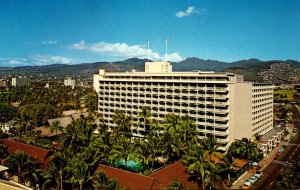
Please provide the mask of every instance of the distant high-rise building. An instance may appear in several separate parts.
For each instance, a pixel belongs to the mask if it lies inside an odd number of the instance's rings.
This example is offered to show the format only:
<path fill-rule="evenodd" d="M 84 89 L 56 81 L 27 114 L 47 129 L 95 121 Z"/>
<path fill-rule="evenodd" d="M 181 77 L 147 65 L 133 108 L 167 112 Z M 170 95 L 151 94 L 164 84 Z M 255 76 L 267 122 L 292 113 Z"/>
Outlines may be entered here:
<path fill-rule="evenodd" d="M 68 86 L 75 87 L 76 86 L 76 82 L 74 78 L 73 80 L 72 77 L 66 77 L 64 80 L 64 86 Z"/>
<path fill-rule="evenodd" d="M 14 87 L 19 87 L 30 86 L 31 82 L 30 78 L 29 78 L 25 76 L 18 76 L 20 77 L 16 77 L 12 78 L 12 84 L 10 84 Z"/>
<path fill-rule="evenodd" d="M 243 81 L 243 76 L 230 73 L 202 72 L 201 71 L 189 72 L 172 72 L 172 67 L 170 63 L 166 62 L 145 62 L 145 72 L 128 72 L 118 73 L 99 70 L 99 74 L 94 74 L 94 88 L 98 94 L 99 100 L 98 110 L 103 116 L 103 120 L 110 126 L 116 126 L 112 118 L 116 110 L 120 110 L 129 115 L 137 116 L 142 107 L 151 107 L 152 118 L 162 122 L 168 113 L 174 113 L 181 116 L 188 115 L 195 121 L 199 134 L 199 138 L 204 138 L 209 135 L 214 136 L 221 145 L 219 149 L 226 151 L 232 142 L 236 139 L 247 138 L 251 138 L 257 133 L 262 135 L 269 131 L 273 128 L 273 86 L 270 84 L 266 84 L 247 82 Z M 139 127 L 133 127 L 132 130 L 135 137 L 143 137 L 146 129 Z"/>

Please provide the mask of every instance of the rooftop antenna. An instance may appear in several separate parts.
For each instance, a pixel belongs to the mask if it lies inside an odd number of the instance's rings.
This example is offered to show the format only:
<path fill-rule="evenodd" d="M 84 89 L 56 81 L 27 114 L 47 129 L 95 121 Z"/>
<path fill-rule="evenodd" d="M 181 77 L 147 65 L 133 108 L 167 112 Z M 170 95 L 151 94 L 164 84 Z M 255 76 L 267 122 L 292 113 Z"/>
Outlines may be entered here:
<path fill-rule="evenodd" d="M 165 61 L 167 61 L 167 46 L 168 40 L 167 42 L 167 37 L 165 37 Z"/>
<path fill-rule="evenodd" d="M 148 39 L 147 42 L 147 57 L 149 63 L 149 43 L 150 43 Z"/>

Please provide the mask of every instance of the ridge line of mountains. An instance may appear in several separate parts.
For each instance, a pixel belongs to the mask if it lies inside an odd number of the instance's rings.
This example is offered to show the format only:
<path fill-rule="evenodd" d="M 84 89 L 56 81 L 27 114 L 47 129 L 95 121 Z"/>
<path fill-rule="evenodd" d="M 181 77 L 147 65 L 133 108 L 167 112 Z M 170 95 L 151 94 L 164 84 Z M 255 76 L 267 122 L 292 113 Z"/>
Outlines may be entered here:
<path fill-rule="evenodd" d="M 140 71 L 144 71 L 144 64 L 146 59 L 131 58 L 123 61 L 109 62 L 104 62 L 84 63 L 72 65 L 62 64 L 58 64 L 39 66 L 30 66 L 8 67 L 0 67 L 0 78 L 7 76 L 18 76 L 23 75 L 29 76 L 34 79 L 49 79 L 54 77 L 59 79 L 67 76 L 71 76 L 77 78 L 87 78 L 91 79 L 94 72 L 95 74 L 100 69 L 105 69 L 106 71 L 117 72 L 121 72 L 133 70 Z M 253 59 L 243 60 L 232 62 L 225 62 L 214 60 L 205 60 L 194 57 L 191 57 L 179 62 L 172 62 L 173 67 L 173 71 L 191 71 L 196 70 L 207 71 L 230 72 L 238 74 L 242 74 L 246 80 L 257 80 L 259 76 L 258 73 L 262 72 L 270 68 L 272 64 L 277 63 L 288 64 L 296 68 L 300 68 L 300 62 L 293 60 L 289 60 L 281 61 L 283 60 L 262 61 L 257 59 Z"/>

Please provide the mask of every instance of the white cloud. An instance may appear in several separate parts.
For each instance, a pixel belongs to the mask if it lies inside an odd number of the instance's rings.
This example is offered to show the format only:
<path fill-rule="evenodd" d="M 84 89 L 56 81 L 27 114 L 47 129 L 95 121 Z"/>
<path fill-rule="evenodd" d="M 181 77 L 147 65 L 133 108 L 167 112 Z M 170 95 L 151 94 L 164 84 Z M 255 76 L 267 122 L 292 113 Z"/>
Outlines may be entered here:
<path fill-rule="evenodd" d="M 78 43 L 72 44 L 70 47 L 70 49 L 74 49 L 79 50 L 85 49 L 86 47 L 84 40 L 82 40 Z"/>
<path fill-rule="evenodd" d="M 21 64 L 25 63 L 24 62 L 20 60 L 12 59 L 13 60 L 9 60 L 8 63 L 14 65 Z"/>
<path fill-rule="evenodd" d="M 13 66 L 26 65 L 27 63 L 27 59 L 25 58 L 0 58 L 0 65 Z"/>
<path fill-rule="evenodd" d="M 74 60 L 70 58 L 59 56 L 42 55 L 38 55 L 40 54 L 32 56 L 31 57 L 32 63 L 34 63 L 38 65 L 45 65 L 58 63 L 63 64 L 69 64 L 74 63 L 75 60 Z"/>
<path fill-rule="evenodd" d="M 178 62 L 183 60 L 183 58 L 177 53 L 173 53 L 169 54 L 165 54 L 164 56 L 164 60 L 166 60 L 174 62 Z"/>
<path fill-rule="evenodd" d="M 161 60 L 165 58 L 169 61 L 175 61 L 182 60 L 181 55 L 180 57 L 179 53 L 175 53 L 169 54 L 165 56 L 160 56 L 160 54 L 156 52 L 155 52 L 151 49 L 147 50 L 147 49 L 140 45 L 133 45 L 131 46 L 125 43 L 113 43 L 101 42 L 93 44 L 86 44 L 82 39 L 79 43 L 71 44 L 70 49 L 80 50 L 84 50 L 84 49 L 92 52 L 99 53 L 105 55 L 123 58 L 148 58 L 148 52 L 149 54 L 149 59 L 154 60 Z"/>
<path fill-rule="evenodd" d="M 197 14 L 201 13 L 195 9 L 197 8 L 193 6 L 190 6 L 186 9 L 188 10 L 182 11 L 180 11 L 176 13 L 176 17 L 181 18 L 187 16 L 191 16 L 191 15 L 196 13 Z M 206 11 L 206 9 L 202 9 L 201 11 L 202 13 Z"/>
<path fill-rule="evenodd" d="M 51 40 L 47 41 L 42 41 L 42 44 L 47 45 L 53 45 L 58 43 L 58 41 L 54 40 Z"/>

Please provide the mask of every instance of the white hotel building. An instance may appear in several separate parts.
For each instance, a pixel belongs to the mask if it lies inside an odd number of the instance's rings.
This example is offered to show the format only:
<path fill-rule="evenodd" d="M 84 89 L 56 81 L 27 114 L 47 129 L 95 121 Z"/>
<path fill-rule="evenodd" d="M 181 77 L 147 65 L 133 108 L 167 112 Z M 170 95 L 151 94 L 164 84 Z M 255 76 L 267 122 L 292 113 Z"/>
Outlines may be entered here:
<path fill-rule="evenodd" d="M 269 84 L 263 84 L 248 82 L 244 82 L 242 76 L 229 73 L 203 72 L 199 71 L 191 72 L 172 72 L 172 65 L 168 62 L 145 62 L 145 72 L 105 72 L 105 70 L 99 70 L 99 74 L 94 74 L 94 89 L 98 92 L 99 101 L 98 110 L 103 116 L 104 121 L 110 126 L 115 125 L 112 118 L 116 110 L 121 110 L 130 115 L 137 116 L 141 108 L 146 106 L 151 108 L 152 117 L 157 120 L 163 120 L 168 113 L 174 113 L 182 116 L 187 115 L 194 119 L 196 125 L 199 131 L 199 138 L 203 138 L 207 135 L 213 135 L 222 146 L 219 148 L 226 150 L 235 139 L 240 139 L 244 137 L 252 138 L 255 133 L 264 134 L 273 128 L 273 86 Z M 134 136 L 143 136 L 145 129 L 140 128 L 133 130 Z"/>

